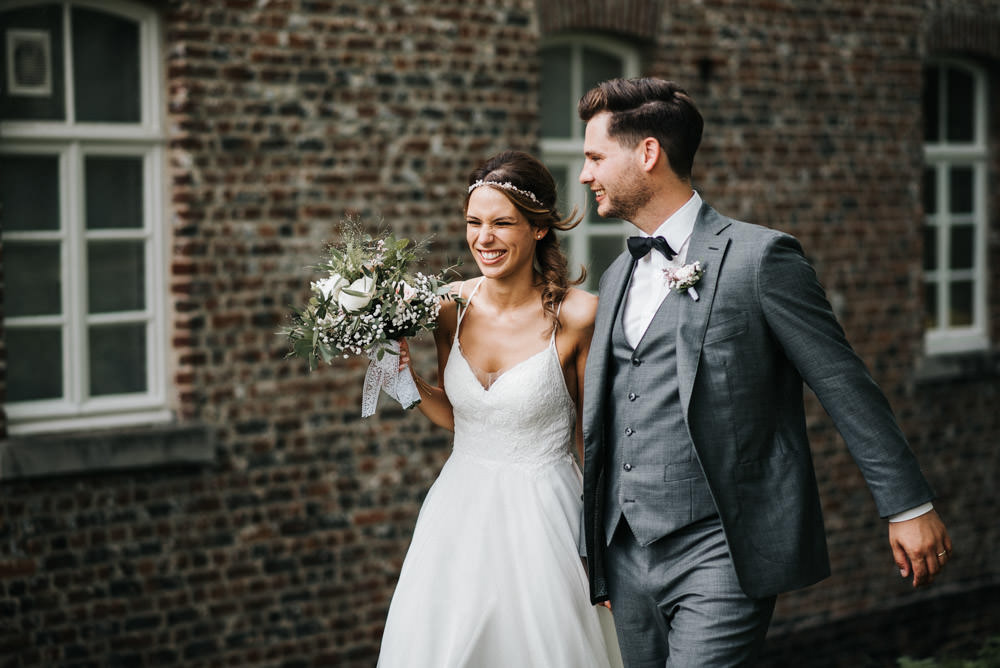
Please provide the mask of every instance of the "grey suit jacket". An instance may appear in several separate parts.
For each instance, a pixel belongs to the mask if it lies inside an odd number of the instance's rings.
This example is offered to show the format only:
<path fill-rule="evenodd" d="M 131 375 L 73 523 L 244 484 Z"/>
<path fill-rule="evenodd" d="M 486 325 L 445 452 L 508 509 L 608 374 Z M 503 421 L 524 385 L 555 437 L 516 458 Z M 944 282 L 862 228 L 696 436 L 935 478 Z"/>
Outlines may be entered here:
<path fill-rule="evenodd" d="M 762 597 L 809 585 L 830 574 L 821 508 L 805 424 L 802 382 L 809 385 L 833 420 L 867 482 L 880 516 L 886 517 L 928 502 L 933 496 L 885 398 L 845 338 L 813 270 L 794 237 L 770 229 L 732 220 L 703 204 L 690 239 L 686 262 L 701 261 L 704 269 L 697 302 L 685 293 L 671 292 L 666 298 L 682 300 L 676 323 L 677 367 L 681 405 L 688 429 L 720 517 L 741 587 L 750 597 Z M 625 400 L 607 395 L 611 332 L 634 264 L 627 252 L 618 257 L 601 279 L 599 304 L 585 379 L 583 430 L 585 445 L 584 496 L 584 532 L 593 601 L 607 599 L 604 571 L 606 555 L 602 524 L 605 489 L 605 412 L 608 402 Z"/>

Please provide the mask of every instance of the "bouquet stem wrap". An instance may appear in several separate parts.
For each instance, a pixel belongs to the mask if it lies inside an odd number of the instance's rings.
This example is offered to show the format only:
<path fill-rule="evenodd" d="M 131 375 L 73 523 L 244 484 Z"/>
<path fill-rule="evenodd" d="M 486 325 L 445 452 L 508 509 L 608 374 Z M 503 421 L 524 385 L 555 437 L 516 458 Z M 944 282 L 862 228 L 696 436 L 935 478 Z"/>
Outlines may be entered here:
<path fill-rule="evenodd" d="M 406 371 L 399 371 L 399 341 L 393 340 L 386 344 L 387 349 L 379 361 L 377 353 L 372 352 L 367 355 L 371 361 L 364 380 L 361 417 L 366 418 L 375 413 L 380 392 L 383 391 L 396 401 L 405 409 L 410 409 L 421 401 L 419 393 L 411 374 Z"/>

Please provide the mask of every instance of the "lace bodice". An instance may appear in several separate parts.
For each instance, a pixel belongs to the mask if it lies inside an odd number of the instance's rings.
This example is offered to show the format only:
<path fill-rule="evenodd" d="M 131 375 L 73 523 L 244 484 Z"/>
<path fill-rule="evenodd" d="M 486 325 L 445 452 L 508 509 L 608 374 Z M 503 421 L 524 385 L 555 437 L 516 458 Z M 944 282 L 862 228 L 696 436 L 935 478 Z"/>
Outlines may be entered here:
<path fill-rule="evenodd" d="M 463 353 L 459 341 L 461 321 L 470 306 L 479 284 L 477 284 L 459 316 L 455 336 L 444 374 L 445 390 L 454 410 L 455 426 L 454 451 L 498 463 L 512 463 L 539 465 L 572 456 L 576 409 L 566 387 L 553 335 L 547 347 L 503 372 L 486 389 L 477 377 Z"/>

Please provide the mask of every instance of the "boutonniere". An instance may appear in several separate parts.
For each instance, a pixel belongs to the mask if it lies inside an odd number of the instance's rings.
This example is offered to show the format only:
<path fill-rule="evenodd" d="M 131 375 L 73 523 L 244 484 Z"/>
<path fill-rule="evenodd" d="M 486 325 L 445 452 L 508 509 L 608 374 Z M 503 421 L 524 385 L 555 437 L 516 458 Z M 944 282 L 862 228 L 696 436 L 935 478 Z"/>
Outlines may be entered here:
<path fill-rule="evenodd" d="M 663 270 L 667 287 L 671 290 L 682 291 L 686 290 L 693 300 L 697 301 L 699 297 L 698 293 L 694 286 L 698 283 L 704 272 L 703 268 L 699 260 L 694 262 L 677 267 L 670 267 Z"/>

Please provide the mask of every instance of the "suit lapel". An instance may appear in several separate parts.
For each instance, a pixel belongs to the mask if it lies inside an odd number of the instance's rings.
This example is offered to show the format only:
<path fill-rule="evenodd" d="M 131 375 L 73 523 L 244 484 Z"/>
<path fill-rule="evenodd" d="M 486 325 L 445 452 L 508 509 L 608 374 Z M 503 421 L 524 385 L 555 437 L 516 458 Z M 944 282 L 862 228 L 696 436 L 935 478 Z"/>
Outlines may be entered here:
<path fill-rule="evenodd" d="M 595 318 L 594 332 L 591 343 L 585 375 L 584 412 L 584 434 L 596 434 L 603 415 L 612 332 L 635 262 L 628 253 L 624 251 L 612 264 L 606 272 L 599 298 L 598 308 Z"/>
<path fill-rule="evenodd" d="M 681 299 L 677 320 L 677 369 L 680 398 L 684 414 L 688 414 L 690 400 L 700 359 L 703 342 L 715 296 L 721 268 L 730 239 L 724 232 L 731 222 L 710 208 L 707 204 L 703 204 L 696 221 L 686 256 L 686 263 L 701 262 L 704 273 L 696 287 L 699 297 L 697 302 L 686 293 L 669 294 L 667 298 Z"/>

